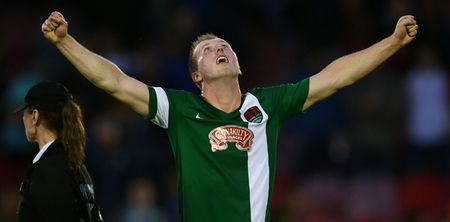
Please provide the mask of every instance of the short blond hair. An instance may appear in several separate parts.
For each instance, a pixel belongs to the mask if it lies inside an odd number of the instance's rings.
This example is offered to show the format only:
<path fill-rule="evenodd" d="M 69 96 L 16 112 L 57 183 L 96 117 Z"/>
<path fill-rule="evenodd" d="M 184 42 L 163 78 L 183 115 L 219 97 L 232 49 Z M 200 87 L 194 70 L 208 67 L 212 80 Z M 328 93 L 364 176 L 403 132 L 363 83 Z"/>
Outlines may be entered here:
<path fill-rule="evenodd" d="M 188 66 L 190 75 L 191 75 L 198 70 L 198 67 L 197 60 L 195 57 L 194 52 L 196 47 L 202 42 L 206 40 L 214 39 L 219 38 L 217 35 L 210 33 L 206 33 L 198 36 L 195 41 L 192 42 L 189 55 L 189 59 Z M 201 87 L 201 85 L 197 83 L 196 84 L 200 89 Z"/>

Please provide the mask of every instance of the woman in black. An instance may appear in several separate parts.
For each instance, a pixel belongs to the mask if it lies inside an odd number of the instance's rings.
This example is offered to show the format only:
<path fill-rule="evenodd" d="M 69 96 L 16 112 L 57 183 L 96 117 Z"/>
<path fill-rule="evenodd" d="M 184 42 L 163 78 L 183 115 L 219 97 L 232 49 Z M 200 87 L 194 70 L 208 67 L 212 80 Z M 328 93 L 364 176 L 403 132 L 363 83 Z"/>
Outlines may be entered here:
<path fill-rule="evenodd" d="M 39 144 L 39 151 L 25 177 L 20 189 L 22 199 L 18 211 L 19 222 L 51 222 L 55 221 L 73 222 L 102 221 L 100 213 L 95 205 L 93 184 L 84 164 L 86 140 L 86 134 L 82 119 L 82 115 L 79 105 L 75 102 L 65 86 L 53 81 L 43 81 L 33 86 L 28 92 L 25 98 L 25 103 L 15 111 L 23 111 L 23 120 L 27 141 Z"/>

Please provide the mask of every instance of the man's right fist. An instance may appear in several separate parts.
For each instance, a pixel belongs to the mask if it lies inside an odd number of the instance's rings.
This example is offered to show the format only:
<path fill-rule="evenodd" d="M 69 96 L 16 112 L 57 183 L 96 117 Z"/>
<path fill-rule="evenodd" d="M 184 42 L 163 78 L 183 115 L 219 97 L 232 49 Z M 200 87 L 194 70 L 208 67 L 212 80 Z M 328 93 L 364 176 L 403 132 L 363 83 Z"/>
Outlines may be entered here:
<path fill-rule="evenodd" d="M 68 24 L 65 20 L 63 16 L 60 12 L 55 11 L 51 13 L 51 14 L 44 22 L 41 27 L 41 29 L 44 35 L 48 40 L 54 44 L 58 43 L 61 39 L 67 36 L 68 30 Z"/>

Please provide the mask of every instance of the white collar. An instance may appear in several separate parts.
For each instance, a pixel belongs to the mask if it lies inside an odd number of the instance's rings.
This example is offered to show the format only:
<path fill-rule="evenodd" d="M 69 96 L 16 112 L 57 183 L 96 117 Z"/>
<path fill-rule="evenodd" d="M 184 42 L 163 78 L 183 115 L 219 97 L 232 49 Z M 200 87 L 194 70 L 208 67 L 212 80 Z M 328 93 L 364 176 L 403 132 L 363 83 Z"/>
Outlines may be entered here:
<path fill-rule="evenodd" d="M 49 142 L 43 146 L 43 147 L 38 153 L 33 160 L 33 164 L 37 162 L 41 158 L 44 153 L 48 148 L 55 140 L 53 140 Z"/>

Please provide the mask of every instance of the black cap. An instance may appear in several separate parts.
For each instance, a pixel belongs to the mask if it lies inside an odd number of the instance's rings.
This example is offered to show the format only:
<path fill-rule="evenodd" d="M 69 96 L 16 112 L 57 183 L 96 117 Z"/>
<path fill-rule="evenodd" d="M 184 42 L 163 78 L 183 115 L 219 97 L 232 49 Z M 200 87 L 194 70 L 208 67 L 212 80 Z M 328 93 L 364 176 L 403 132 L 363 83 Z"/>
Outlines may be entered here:
<path fill-rule="evenodd" d="M 30 89 L 27 93 L 24 99 L 24 103 L 18 107 L 12 112 L 16 113 L 19 112 L 30 106 L 35 107 L 43 111 L 54 112 L 59 112 L 61 109 L 63 104 L 69 100 L 72 96 L 64 85 L 55 81 L 51 81 L 47 80 L 48 81 L 43 81 L 38 83 L 32 87 Z"/>

